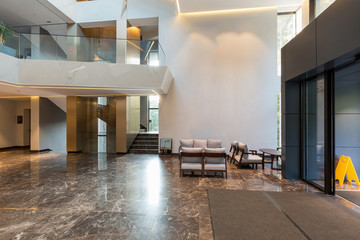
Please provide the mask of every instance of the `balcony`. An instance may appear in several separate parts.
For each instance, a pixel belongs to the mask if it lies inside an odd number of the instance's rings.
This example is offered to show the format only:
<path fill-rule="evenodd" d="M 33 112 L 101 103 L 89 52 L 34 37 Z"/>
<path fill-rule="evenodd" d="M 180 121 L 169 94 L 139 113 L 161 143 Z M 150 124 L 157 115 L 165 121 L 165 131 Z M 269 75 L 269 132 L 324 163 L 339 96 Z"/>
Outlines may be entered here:
<path fill-rule="evenodd" d="M 166 94 L 171 84 L 173 77 L 169 69 L 165 64 L 165 53 L 157 40 L 148 41 L 144 40 L 118 39 L 40 34 L 27 34 L 13 33 L 0 48 L 0 60 L 3 64 L 0 68 L 0 84 L 12 83 L 17 87 L 32 87 L 47 88 L 56 87 L 76 88 L 80 89 L 89 88 L 95 89 L 101 87 L 107 94 L 145 94 L 150 95 L 155 93 Z M 64 95 L 74 94 L 69 92 Z"/>
<path fill-rule="evenodd" d="M 9 37 L 3 45 L 8 48 L 0 48 L 0 52 L 11 55 L 17 58 L 22 59 L 50 60 L 67 61 L 94 62 L 119 63 L 154 66 L 165 66 L 165 54 L 158 40 L 140 40 L 124 39 L 102 38 L 79 36 L 71 36 L 40 34 L 25 34 L 15 33 Z"/>

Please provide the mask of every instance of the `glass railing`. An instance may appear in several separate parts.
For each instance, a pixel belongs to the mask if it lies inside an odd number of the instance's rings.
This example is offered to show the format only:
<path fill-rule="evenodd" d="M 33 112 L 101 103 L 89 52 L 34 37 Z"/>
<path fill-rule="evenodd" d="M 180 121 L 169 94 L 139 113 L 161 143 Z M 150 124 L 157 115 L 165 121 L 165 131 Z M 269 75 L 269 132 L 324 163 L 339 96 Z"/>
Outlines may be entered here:
<path fill-rule="evenodd" d="M 22 59 L 56 60 L 65 61 L 95 62 L 114 63 L 120 63 L 141 65 L 160 66 L 165 65 L 165 55 L 161 46 L 157 40 L 137 40 L 123 39 L 101 38 L 77 36 L 50 35 L 36 34 L 14 33 L 13 35 L 7 38 L 3 45 L 0 45 L 0 52 Z"/>

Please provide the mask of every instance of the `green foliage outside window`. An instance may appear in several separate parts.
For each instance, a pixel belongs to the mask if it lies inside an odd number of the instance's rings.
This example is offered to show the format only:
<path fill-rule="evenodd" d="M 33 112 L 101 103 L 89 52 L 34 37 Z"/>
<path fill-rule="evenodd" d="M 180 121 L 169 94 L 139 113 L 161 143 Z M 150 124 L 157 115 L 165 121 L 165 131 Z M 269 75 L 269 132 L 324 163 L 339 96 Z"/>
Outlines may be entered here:
<path fill-rule="evenodd" d="M 14 32 L 12 28 L 8 25 L 0 21 L 0 44 L 5 44 L 5 43 L 8 38 L 14 34 Z"/>

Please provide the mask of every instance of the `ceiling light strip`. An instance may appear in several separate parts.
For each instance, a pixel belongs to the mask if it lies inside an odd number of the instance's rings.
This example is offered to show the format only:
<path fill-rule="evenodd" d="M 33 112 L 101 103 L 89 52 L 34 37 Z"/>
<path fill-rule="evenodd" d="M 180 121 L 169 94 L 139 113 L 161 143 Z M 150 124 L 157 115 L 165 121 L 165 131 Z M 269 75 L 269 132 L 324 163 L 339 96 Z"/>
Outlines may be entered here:
<path fill-rule="evenodd" d="M 295 7 L 295 5 L 289 5 L 285 6 L 275 6 L 259 7 L 247 8 L 233 9 L 217 10 L 203 11 L 195 12 L 191 12 L 181 13 L 181 15 L 192 15 L 213 14 L 230 13 L 246 11 L 252 11 L 269 9 L 289 7 Z"/>
<path fill-rule="evenodd" d="M 180 7 L 179 0 L 176 0 L 177 7 L 178 13 L 179 14 L 181 14 Z"/>

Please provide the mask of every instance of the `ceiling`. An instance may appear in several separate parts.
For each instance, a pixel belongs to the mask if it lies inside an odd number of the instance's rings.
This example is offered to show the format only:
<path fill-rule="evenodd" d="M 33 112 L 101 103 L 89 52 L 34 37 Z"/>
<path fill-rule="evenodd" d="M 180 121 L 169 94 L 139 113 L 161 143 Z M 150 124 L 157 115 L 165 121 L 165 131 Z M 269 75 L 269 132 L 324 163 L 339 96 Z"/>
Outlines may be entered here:
<path fill-rule="evenodd" d="M 178 0 L 181 14 L 182 13 L 196 12 L 213 11 L 223 10 L 238 9 L 261 8 L 268 7 L 282 7 L 295 6 L 299 6 L 302 0 Z"/>
<path fill-rule="evenodd" d="M 50 7 L 38 0 L 0 0 L 0 20 L 12 26 L 18 26 L 39 25 L 50 24 L 45 21 L 51 21 L 51 24 L 66 23 L 62 16 L 50 9 Z"/>
<path fill-rule="evenodd" d="M 76 95 L 81 96 L 98 96 L 121 95 L 136 95 L 138 96 L 153 95 L 157 94 L 151 89 L 127 89 L 113 88 L 77 87 L 71 87 L 33 86 L 19 85 L 0 82 L 0 99 L 6 98 L 13 99 L 32 96 L 49 97 L 74 96 Z"/>

